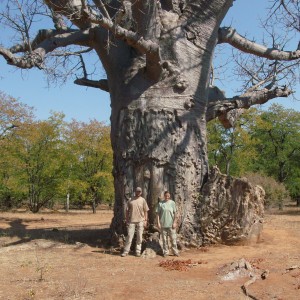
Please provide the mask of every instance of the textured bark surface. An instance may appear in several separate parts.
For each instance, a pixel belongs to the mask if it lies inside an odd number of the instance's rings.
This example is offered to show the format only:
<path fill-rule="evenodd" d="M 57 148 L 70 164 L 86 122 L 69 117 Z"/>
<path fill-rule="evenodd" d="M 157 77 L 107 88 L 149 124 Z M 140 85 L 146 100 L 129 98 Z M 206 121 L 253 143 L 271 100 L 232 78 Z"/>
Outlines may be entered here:
<path fill-rule="evenodd" d="M 199 219 L 199 230 L 202 234 L 201 244 L 210 244 L 221 243 L 230 244 L 256 242 L 259 240 L 261 231 L 263 227 L 264 207 L 264 201 L 265 191 L 259 186 L 254 186 L 245 178 L 234 178 L 224 175 L 219 172 L 218 168 L 214 167 L 210 172 L 208 182 L 204 185 L 197 212 Z"/>
<path fill-rule="evenodd" d="M 200 122 L 195 118 L 191 118 L 186 116 L 195 113 L 184 109 L 184 96 L 183 99 L 166 99 L 165 103 L 169 100 L 171 105 L 169 109 L 155 108 L 149 108 L 150 98 L 147 102 L 148 109 L 136 108 L 132 109 L 128 108 L 122 109 L 118 115 L 116 135 L 113 139 L 115 143 L 114 153 L 115 157 L 114 174 L 116 182 L 115 187 L 117 196 L 116 200 L 114 222 L 115 228 L 120 233 L 121 223 L 124 219 L 124 209 L 136 186 L 141 186 L 143 190 L 143 195 L 147 200 L 150 209 L 149 216 L 150 224 L 154 225 L 155 213 L 155 207 L 165 190 L 169 190 L 177 203 L 180 229 L 187 237 L 194 227 L 195 205 L 199 196 L 201 185 L 207 172 L 207 163 L 205 141 L 205 122 Z M 179 103 L 183 104 L 183 109 L 175 108 Z M 152 100 L 157 102 L 157 96 Z"/>

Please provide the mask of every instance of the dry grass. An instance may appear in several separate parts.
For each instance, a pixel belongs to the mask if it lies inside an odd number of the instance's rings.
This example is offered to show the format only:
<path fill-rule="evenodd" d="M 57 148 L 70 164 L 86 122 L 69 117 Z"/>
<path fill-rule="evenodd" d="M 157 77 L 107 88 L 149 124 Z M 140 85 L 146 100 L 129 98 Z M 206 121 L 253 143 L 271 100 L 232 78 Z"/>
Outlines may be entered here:
<path fill-rule="evenodd" d="M 281 212 L 274 211 L 266 216 L 264 228 L 260 243 L 246 246 L 216 246 L 203 249 L 184 251 L 178 259 L 157 257 L 152 259 L 137 258 L 133 254 L 121 259 L 119 251 L 104 247 L 109 225 L 112 215 L 112 211 L 102 211 L 94 215 L 88 212 L 80 213 L 42 213 L 36 214 L 24 213 L 2 213 L 0 220 L 0 267 L 1 271 L 0 300 L 50 299 L 119 299 L 206 299 L 247 299 L 240 287 L 250 278 L 239 278 L 223 282 L 217 272 L 221 267 L 244 257 L 255 267 L 262 270 L 268 269 L 270 273 L 266 280 L 258 280 L 248 288 L 254 296 L 259 300 L 276 299 L 299 299 L 300 279 L 299 275 L 300 269 L 287 269 L 300 264 L 300 210 L 294 207 L 288 207 Z M 167 272 L 160 265 L 174 265 L 176 260 L 182 268 L 188 261 L 187 271 L 179 272 L 175 269 Z M 194 262 L 206 262 L 201 264 Z"/>

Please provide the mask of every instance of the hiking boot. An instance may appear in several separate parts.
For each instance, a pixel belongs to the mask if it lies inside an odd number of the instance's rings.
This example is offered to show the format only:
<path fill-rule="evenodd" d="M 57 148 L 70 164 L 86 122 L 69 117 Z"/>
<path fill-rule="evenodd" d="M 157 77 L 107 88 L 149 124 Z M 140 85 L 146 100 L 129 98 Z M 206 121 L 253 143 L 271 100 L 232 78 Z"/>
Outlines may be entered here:
<path fill-rule="evenodd" d="M 137 252 L 136 255 L 136 257 L 141 257 L 141 253 L 139 252 Z"/>
<path fill-rule="evenodd" d="M 126 257 L 128 253 L 124 252 L 121 254 L 121 257 Z"/>

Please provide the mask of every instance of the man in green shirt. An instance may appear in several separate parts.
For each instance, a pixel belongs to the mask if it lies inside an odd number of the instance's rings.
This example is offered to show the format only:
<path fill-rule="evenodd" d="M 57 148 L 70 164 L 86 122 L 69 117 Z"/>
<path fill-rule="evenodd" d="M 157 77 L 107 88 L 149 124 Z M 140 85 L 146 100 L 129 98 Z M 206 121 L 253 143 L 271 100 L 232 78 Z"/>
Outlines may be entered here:
<path fill-rule="evenodd" d="M 168 240 L 168 236 L 171 239 L 172 249 L 175 256 L 180 256 L 177 248 L 176 233 L 177 222 L 176 217 L 176 205 L 174 201 L 170 199 L 170 194 L 167 190 L 164 194 L 164 200 L 159 202 L 156 209 L 157 217 L 157 222 L 158 226 L 161 230 L 163 245 L 163 256 L 166 257 L 169 253 Z"/>

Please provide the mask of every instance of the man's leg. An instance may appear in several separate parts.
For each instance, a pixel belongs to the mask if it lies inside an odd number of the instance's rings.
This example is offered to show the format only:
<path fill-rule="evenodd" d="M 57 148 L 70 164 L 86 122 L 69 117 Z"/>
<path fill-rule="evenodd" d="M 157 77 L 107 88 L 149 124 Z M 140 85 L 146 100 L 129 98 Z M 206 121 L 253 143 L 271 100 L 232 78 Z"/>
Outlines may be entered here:
<path fill-rule="evenodd" d="M 142 243 L 144 227 L 144 222 L 142 221 L 137 224 L 137 232 L 136 249 L 136 255 L 139 256 L 140 256 L 141 252 Z"/>
<path fill-rule="evenodd" d="M 167 256 L 169 254 L 168 239 L 168 228 L 162 228 L 161 231 L 162 238 L 163 244 L 163 256 Z"/>
<path fill-rule="evenodd" d="M 179 256 L 179 254 L 177 246 L 177 240 L 176 229 L 174 229 L 170 228 L 169 230 L 169 234 L 171 239 L 172 249 L 175 256 Z"/>
<path fill-rule="evenodd" d="M 135 225 L 137 224 L 133 223 L 129 223 L 128 228 L 128 234 L 126 238 L 124 250 L 122 254 L 122 256 L 126 256 L 129 253 L 133 237 L 134 237 L 135 229 Z"/>

